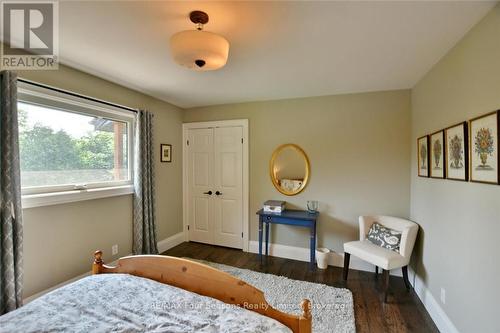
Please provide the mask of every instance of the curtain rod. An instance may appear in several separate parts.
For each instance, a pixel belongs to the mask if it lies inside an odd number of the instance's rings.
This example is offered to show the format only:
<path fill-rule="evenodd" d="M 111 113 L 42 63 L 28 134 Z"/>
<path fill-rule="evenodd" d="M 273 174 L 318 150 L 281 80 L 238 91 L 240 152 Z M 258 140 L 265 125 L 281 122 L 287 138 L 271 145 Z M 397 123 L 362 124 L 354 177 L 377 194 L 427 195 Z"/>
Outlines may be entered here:
<path fill-rule="evenodd" d="M 61 89 L 50 86 L 36 82 L 21 78 L 18 78 L 17 81 L 20 82 L 39 87 L 66 94 L 76 97 L 91 101 L 100 103 L 106 105 L 122 109 L 132 112 L 136 113 L 140 110 L 106 101 L 91 97 L 79 94 L 74 92 Z"/>

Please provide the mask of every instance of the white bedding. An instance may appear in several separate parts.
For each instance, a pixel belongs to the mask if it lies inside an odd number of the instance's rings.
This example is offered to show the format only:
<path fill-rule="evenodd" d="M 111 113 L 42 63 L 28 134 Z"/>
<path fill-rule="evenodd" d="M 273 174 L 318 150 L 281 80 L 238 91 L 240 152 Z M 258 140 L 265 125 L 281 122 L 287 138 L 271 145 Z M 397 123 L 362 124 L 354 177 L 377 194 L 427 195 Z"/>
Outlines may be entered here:
<path fill-rule="evenodd" d="M 182 333 L 189 332 L 247 332 L 251 333 L 268 332 L 291 332 L 288 328 L 275 320 L 245 309 L 228 305 L 220 301 L 147 279 L 124 274 L 102 274 L 87 277 L 53 291 L 14 311 L 0 317 L 0 332 L 162 332 Z"/>

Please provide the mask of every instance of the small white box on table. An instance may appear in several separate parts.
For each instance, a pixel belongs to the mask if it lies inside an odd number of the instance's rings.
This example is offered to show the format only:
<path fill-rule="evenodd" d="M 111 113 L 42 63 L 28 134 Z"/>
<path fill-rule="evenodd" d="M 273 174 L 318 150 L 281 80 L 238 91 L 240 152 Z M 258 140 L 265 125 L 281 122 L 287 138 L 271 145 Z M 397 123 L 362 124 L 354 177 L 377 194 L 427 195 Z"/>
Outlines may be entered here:
<path fill-rule="evenodd" d="M 263 209 L 264 212 L 275 213 L 280 213 L 284 211 L 285 209 L 285 201 L 271 200 L 267 200 L 269 201 L 264 202 Z"/>

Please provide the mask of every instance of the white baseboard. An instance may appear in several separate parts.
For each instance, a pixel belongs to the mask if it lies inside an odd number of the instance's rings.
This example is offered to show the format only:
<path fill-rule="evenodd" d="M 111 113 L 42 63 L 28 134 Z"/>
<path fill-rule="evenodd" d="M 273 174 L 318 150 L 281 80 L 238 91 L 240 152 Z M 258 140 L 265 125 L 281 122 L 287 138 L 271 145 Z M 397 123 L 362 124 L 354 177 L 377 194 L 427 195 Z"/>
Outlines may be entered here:
<path fill-rule="evenodd" d="M 89 271 L 70 279 L 37 293 L 33 295 L 23 299 L 23 304 L 26 304 L 43 295 L 51 291 L 73 282 L 90 275 L 91 271 Z M 158 242 L 157 245 L 159 253 L 165 252 L 165 251 L 178 245 L 184 241 L 184 234 L 185 233 L 181 232 Z M 116 266 L 117 260 L 106 264 L 112 266 Z"/>
<path fill-rule="evenodd" d="M 309 262 L 310 258 L 310 252 L 309 248 L 304 248 L 271 243 L 269 246 L 269 254 L 272 256 Z M 351 255 L 349 267 L 353 269 L 371 272 L 375 271 L 374 265 L 372 265 Z M 339 267 L 343 267 L 344 257 L 344 253 L 331 252 L 328 265 Z M 258 241 L 250 241 L 249 246 L 249 252 L 258 253 Z M 391 275 L 398 276 L 402 276 L 402 271 L 399 269 L 391 271 Z"/>
<path fill-rule="evenodd" d="M 23 299 L 23 305 L 29 303 L 39 297 L 51 291 L 78 280 L 85 277 L 90 275 L 90 270 L 89 272 L 85 272 L 85 273 L 68 280 L 65 281 L 54 286 L 37 293 L 28 297 Z"/>
<path fill-rule="evenodd" d="M 440 332 L 445 333 L 459 333 L 458 330 L 437 301 L 418 275 L 416 275 L 414 271 L 410 270 L 409 274 L 415 278 L 411 280 L 415 292 L 420 299 L 429 314 L 436 325 Z"/>
<path fill-rule="evenodd" d="M 176 234 L 158 242 L 157 247 L 158 245 L 158 250 L 160 254 L 176 246 L 185 241 L 185 237 L 184 232 L 181 232 Z"/>

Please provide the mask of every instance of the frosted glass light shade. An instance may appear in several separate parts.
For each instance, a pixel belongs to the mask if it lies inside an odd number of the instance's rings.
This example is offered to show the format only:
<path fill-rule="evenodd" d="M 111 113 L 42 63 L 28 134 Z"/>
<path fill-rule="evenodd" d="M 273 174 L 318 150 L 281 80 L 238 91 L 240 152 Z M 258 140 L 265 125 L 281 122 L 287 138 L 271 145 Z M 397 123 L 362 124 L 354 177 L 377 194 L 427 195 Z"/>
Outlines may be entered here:
<path fill-rule="evenodd" d="M 177 33 L 172 36 L 170 40 L 171 51 L 174 61 L 180 65 L 191 69 L 203 71 L 214 70 L 223 67 L 227 61 L 229 49 L 229 42 L 223 37 L 211 32 L 195 30 L 190 30 Z"/>

